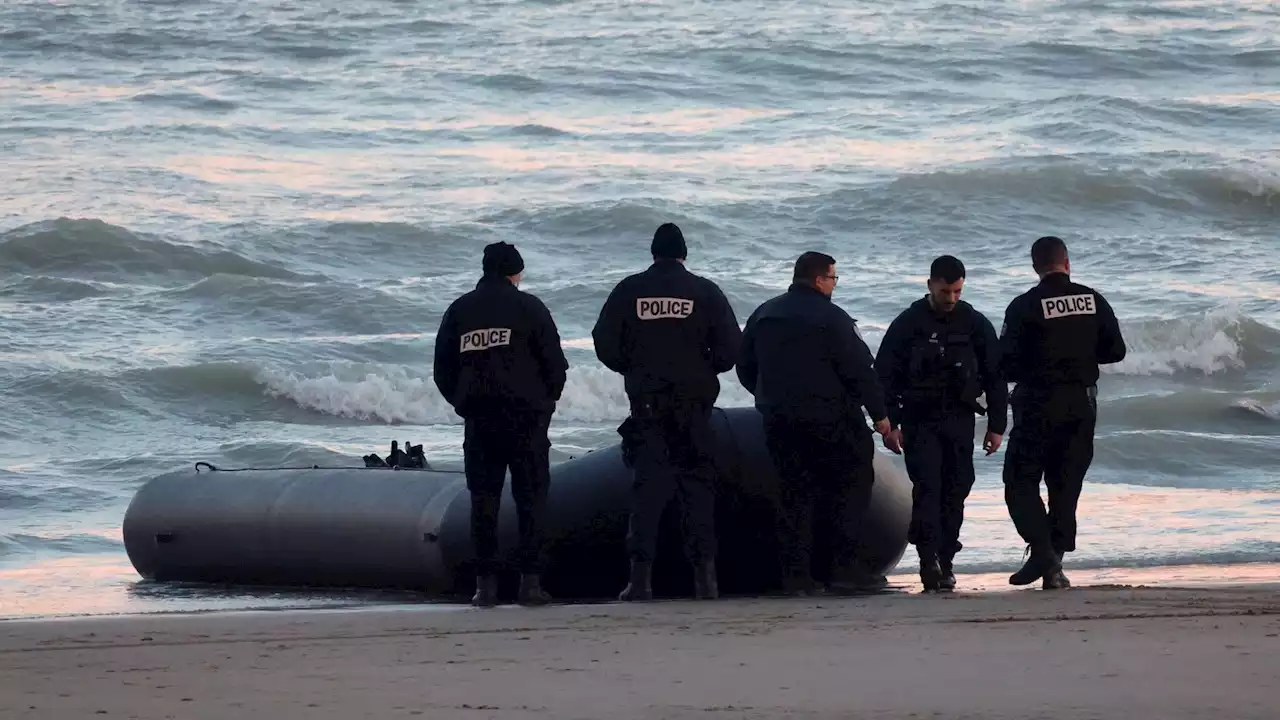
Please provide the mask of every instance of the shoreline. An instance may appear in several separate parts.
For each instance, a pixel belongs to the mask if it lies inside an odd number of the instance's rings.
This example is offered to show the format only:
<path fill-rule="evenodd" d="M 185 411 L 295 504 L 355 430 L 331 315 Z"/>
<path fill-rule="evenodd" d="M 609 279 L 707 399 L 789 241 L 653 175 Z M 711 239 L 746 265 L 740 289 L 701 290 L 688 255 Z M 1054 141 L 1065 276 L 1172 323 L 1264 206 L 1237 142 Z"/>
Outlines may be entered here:
<path fill-rule="evenodd" d="M 105 715 L 131 718 L 264 716 L 328 718 L 372 717 L 555 718 L 774 718 L 912 717 L 1055 718 L 1271 718 L 1280 702 L 1280 585 L 1213 588 L 1075 588 L 1059 591 L 884 595 L 855 598 L 672 600 L 641 604 L 605 603 L 433 612 L 424 607 L 160 615 L 7 622 L 0 646 L 0 715 L 14 719 Z"/>
<path fill-rule="evenodd" d="M 157 616 L 199 616 L 228 613 L 330 612 L 425 608 L 440 611 L 471 609 L 467 601 L 451 602 L 410 591 L 346 588 L 269 587 L 152 583 L 131 572 L 131 579 L 116 582 L 116 590 L 126 596 L 123 600 L 102 606 L 68 603 L 60 610 L 41 611 L 34 608 L 46 595 L 36 594 L 22 604 L 15 604 L 12 597 L 6 598 L 5 585 L 0 581 L 0 627 L 19 622 L 64 621 Z M 1069 561 L 1066 569 L 1075 589 L 1172 589 L 1197 590 L 1280 587 L 1280 563 L 1189 564 L 1148 567 L 1071 568 Z M 1010 586 L 1006 580 L 1016 567 L 1005 573 L 958 573 L 957 595 L 1020 593 L 1039 590 L 1039 582 L 1023 587 Z M 887 577 L 891 586 L 879 596 L 891 597 L 921 595 L 921 586 L 913 565 L 914 559 L 909 553 Z M 615 601 L 607 597 L 561 601 L 556 606 L 605 605 Z M 746 601 L 767 599 L 736 595 L 725 600 Z M 664 602 L 679 601 L 683 598 L 658 598 Z"/>

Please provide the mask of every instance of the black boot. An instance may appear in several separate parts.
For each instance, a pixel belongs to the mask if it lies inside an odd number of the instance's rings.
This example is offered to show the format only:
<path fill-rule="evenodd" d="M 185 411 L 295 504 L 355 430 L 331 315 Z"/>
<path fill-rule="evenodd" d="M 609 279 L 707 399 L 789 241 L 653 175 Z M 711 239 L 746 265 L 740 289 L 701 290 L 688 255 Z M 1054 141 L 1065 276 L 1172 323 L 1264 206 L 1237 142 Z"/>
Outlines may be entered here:
<path fill-rule="evenodd" d="M 812 578 L 806 574 L 799 574 L 795 575 L 787 575 L 783 580 L 782 595 L 792 597 L 801 597 L 814 596 L 819 594 Z"/>
<path fill-rule="evenodd" d="M 1023 566 L 1019 571 L 1010 576 L 1009 581 L 1010 585 L 1028 585 L 1045 576 L 1061 572 L 1061 565 L 1056 556 L 1050 548 L 1028 546 L 1030 554 Z"/>
<path fill-rule="evenodd" d="M 886 576 L 871 573 L 857 566 L 852 567 L 843 568 L 830 579 L 827 584 L 827 591 L 834 595 L 858 595 L 878 592 L 889 586 Z"/>
<path fill-rule="evenodd" d="M 496 575 L 483 575 L 476 578 L 476 590 L 471 601 L 472 604 L 479 607 L 492 607 L 497 604 L 498 586 L 498 579 Z"/>
<path fill-rule="evenodd" d="M 920 568 L 919 573 L 923 587 L 925 592 L 935 592 L 939 590 L 941 586 L 943 575 L 938 558 L 934 553 L 927 553 L 920 558 Z"/>
<path fill-rule="evenodd" d="M 714 560 L 708 560 L 695 567 L 694 575 L 695 593 L 695 599 L 718 599 L 718 579 Z"/>
<path fill-rule="evenodd" d="M 949 592 L 954 590 L 957 583 L 953 567 L 953 557 L 947 556 L 941 556 L 939 559 L 940 569 L 942 573 L 942 577 L 940 585 L 940 590 Z"/>
<path fill-rule="evenodd" d="M 1058 567 L 1056 571 L 1045 574 L 1043 578 L 1042 589 L 1065 589 L 1071 586 L 1069 581 L 1062 570 L 1063 553 L 1054 551 Z"/>
<path fill-rule="evenodd" d="M 619 595 L 619 601 L 647 601 L 652 600 L 651 573 L 651 562 L 632 560 L 630 568 L 630 582 Z"/>
<path fill-rule="evenodd" d="M 527 606 L 539 606 L 549 604 L 552 600 L 551 596 L 541 589 L 540 576 L 536 574 L 522 574 L 518 595 L 518 603 Z"/>

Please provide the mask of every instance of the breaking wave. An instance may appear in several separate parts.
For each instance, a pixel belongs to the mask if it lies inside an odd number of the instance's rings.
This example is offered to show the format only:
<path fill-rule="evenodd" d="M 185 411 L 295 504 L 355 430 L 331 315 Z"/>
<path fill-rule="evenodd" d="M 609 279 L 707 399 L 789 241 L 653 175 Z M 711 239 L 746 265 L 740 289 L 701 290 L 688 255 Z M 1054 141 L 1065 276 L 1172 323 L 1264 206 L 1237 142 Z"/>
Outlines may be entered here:
<path fill-rule="evenodd" d="M 269 278 L 296 279 L 299 275 L 277 266 L 252 260 L 229 250 L 210 246 L 196 247 L 138 233 L 95 219 L 60 218 L 23 226 L 0 233 L 0 262 L 6 270 L 32 274 L 51 274 L 81 279 L 98 278 L 118 281 L 128 277 L 183 275 L 205 277 L 221 273 Z"/>

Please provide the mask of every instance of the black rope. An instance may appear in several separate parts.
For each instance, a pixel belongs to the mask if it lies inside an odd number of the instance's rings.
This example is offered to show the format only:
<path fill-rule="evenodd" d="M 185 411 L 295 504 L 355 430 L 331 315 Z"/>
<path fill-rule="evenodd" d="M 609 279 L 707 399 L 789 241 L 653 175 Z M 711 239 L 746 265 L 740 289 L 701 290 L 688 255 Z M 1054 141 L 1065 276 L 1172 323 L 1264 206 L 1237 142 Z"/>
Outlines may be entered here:
<path fill-rule="evenodd" d="M 209 470 L 219 472 L 261 471 L 278 470 L 427 470 L 430 468 L 410 468 L 398 466 L 390 467 L 344 466 L 323 466 L 319 465 L 299 466 L 257 467 L 231 468 L 220 468 L 206 461 L 195 462 L 195 472 L 200 473 L 200 466 L 206 466 Z"/>

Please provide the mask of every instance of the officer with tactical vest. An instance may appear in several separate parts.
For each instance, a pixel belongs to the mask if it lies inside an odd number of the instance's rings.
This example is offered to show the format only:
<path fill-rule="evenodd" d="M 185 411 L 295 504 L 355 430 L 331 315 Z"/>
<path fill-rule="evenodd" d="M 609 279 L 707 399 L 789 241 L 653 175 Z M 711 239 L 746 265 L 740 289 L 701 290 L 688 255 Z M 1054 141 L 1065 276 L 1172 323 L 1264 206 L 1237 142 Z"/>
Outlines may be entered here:
<path fill-rule="evenodd" d="M 541 588 L 542 523 L 550 481 L 548 425 L 566 383 L 567 363 L 555 322 L 542 300 L 518 289 L 525 265 L 516 247 L 500 241 L 484 247 L 483 275 L 474 289 L 455 300 L 444 313 L 434 348 L 434 382 L 444 397 L 464 419 L 464 468 L 471 501 L 471 533 L 477 561 L 477 587 L 472 603 L 486 608 L 497 604 L 498 513 L 506 472 L 510 470 L 519 531 L 517 561 L 521 573 L 518 600 L 523 605 L 544 605 L 552 599 Z"/>
<path fill-rule="evenodd" d="M 606 367 L 623 375 L 631 413 L 618 431 L 623 437 L 624 455 L 635 472 L 627 544 L 631 560 L 629 583 L 619 596 L 620 601 L 652 599 L 651 574 L 659 524 L 665 506 L 673 495 L 679 495 L 687 557 L 693 567 L 696 598 L 717 598 L 713 439 L 709 420 L 720 390 L 718 375 L 733 368 L 742 334 L 731 306 L 718 285 L 685 269 L 687 249 L 681 229 L 669 222 L 656 229 L 651 245 L 653 264 L 643 272 L 626 277 L 610 292 L 592 332 L 597 357 Z"/>
<path fill-rule="evenodd" d="M 1126 357 L 1126 346 L 1114 311 L 1100 292 L 1071 281 L 1067 246 L 1060 238 L 1048 236 L 1037 239 L 1031 249 L 1031 260 L 1041 282 L 1009 303 L 1000 335 L 1004 379 L 1016 385 L 1011 397 L 1013 420 L 1004 466 L 1005 499 L 1011 518 L 1031 553 L 1023 567 L 1009 578 L 1012 585 L 1027 585 L 1042 577 L 1045 590 L 1070 587 L 1061 567 L 1064 554 L 1075 550 L 1077 505 L 1086 473 L 1092 461 L 1100 365 L 1120 362 Z M 1048 513 L 1038 491 L 1042 476 L 1048 492 Z"/>
<path fill-rule="evenodd" d="M 875 364 L 888 400 L 892 429 L 905 454 L 906 467 L 913 486 L 912 517 L 907 539 L 916 546 L 920 564 L 920 577 L 925 591 L 952 590 L 956 585 L 952 561 L 963 545 L 959 541 L 965 503 L 974 483 L 973 457 L 976 413 L 988 415 L 983 447 L 988 456 L 999 450 L 1007 421 L 1007 386 L 1000 372 L 1000 346 L 993 326 L 985 316 L 960 298 L 965 281 L 965 267 L 959 259 L 949 255 L 933 260 L 927 285 L 929 293 L 898 315 L 890 325 L 878 351 Z M 977 400 L 986 394 L 985 409 Z"/>

